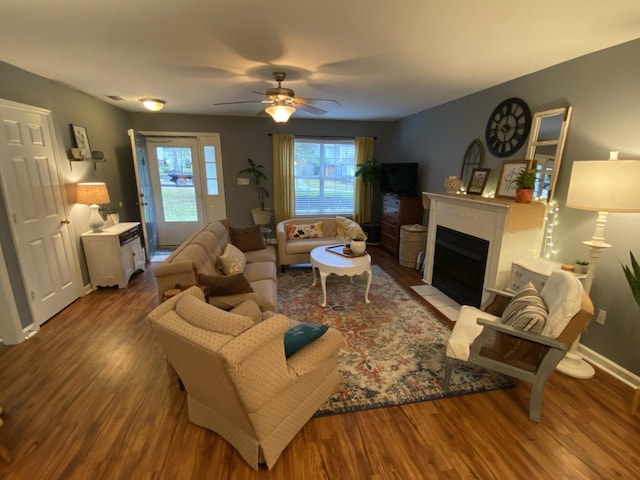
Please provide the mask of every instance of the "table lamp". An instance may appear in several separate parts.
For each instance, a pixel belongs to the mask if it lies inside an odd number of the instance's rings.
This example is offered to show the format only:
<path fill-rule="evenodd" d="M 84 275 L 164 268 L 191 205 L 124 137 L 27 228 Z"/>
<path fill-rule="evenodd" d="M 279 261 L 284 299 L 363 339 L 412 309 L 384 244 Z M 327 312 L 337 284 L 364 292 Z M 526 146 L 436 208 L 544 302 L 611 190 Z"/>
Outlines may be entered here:
<path fill-rule="evenodd" d="M 604 234 L 608 213 L 640 212 L 640 190 L 637 185 L 640 174 L 640 160 L 618 160 L 618 152 L 610 152 L 610 160 L 577 161 L 573 163 L 566 205 L 571 208 L 598 212 L 595 231 L 590 241 L 581 242 L 589 247 L 589 264 L 586 279 L 584 283 L 584 290 L 589 293 L 594 279 L 596 267 L 604 250 L 612 246 L 604 242 Z M 586 362 L 577 351 L 579 336 L 556 369 L 561 372 L 576 378 L 591 378 L 594 374 L 594 368 Z"/>
<path fill-rule="evenodd" d="M 91 210 L 89 221 L 89 226 L 95 233 L 102 231 L 105 223 L 99 211 L 99 204 L 105 204 L 110 202 L 110 199 L 106 184 L 101 182 L 88 182 L 84 183 L 78 183 L 76 186 L 76 202 L 89 205 Z"/>

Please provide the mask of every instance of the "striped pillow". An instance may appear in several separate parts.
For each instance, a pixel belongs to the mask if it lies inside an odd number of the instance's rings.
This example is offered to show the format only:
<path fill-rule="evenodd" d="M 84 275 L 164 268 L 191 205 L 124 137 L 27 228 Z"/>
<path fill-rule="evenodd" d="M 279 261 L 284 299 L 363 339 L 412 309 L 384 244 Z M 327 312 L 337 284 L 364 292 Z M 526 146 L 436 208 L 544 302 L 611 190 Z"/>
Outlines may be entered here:
<path fill-rule="evenodd" d="M 502 323 L 517 329 L 534 333 L 541 333 L 546 321 L 548 314 L 547 306 L 531 282 L 529 282 L 510 301 L 504 311 L 502 317 Z"/>

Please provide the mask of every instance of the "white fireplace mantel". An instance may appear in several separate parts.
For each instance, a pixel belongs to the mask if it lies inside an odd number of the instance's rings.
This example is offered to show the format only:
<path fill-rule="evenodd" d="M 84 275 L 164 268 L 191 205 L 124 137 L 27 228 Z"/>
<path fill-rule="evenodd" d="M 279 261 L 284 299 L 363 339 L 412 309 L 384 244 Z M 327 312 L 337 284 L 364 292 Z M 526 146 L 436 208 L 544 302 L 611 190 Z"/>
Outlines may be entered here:
<path fill-rule="evenodd" d="M 508 282 L 512 261 L 539 257 L 542 241 L 545 210 L 545 204 L 536 202 L 529 204 L 516 203 L 512 200 L 487 198 L 472 195 L 423 192 L 423 204 L 428 205 L 429 211 L 429 223 L 423 279 L 427 284 L 431 284 L 433 271 L 436 233 L 438 225 L 489 241 L 488 255 L 484 278 L 482 302 L 486 302 L 488 298 L 486 288 L 505 288 Z"/>

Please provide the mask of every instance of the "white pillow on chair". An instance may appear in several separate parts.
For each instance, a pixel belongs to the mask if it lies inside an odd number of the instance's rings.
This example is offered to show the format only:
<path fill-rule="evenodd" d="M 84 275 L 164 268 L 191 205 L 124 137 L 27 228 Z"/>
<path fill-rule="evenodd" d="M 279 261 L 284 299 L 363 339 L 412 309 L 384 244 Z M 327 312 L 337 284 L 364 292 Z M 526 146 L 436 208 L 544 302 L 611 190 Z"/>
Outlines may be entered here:
<path fill-rule="evenodd" d="M 562 271 L 555 271 L 551 275 L 544 286 L 540 295 L 548 307 L 549 313 L 546 324 L 541 335 L 557 338 L 562 332 L 570 321 L 581 310 L 583 295 L 583 288 L 579 279 L 573 274 Z"/>

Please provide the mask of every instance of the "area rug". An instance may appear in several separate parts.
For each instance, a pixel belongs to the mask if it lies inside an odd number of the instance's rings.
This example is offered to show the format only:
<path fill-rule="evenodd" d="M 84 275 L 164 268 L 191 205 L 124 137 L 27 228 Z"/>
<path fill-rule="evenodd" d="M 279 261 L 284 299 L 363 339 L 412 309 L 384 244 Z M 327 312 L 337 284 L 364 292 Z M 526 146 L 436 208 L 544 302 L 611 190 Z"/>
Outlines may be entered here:
<path fill-rule="evenodd" d="M 443 365 L 446 343 L 451 331 L 380 268 L 374 264 L 369 305 L 364 302 L 366 275 L 354 277 L 352 284 L 348 277 L 328 276 L 327 281 L 327 307 L 321 307 L 322 293 L 319 281 L 314 287 L 311 268 L 289 268 L 287 272 L 278 276 L 278 296 L 279 312 L 299 321 L 323 323 L 342 331 L 346 341 L 339 355 L 338 365 L 340 380 L 338 390 L 314 416 L 322 416 L 424 401 L 509 387 L 514 385 L 506 376 L 458 361 L 454 371 L 448 393 L 442 390 Z"/>

